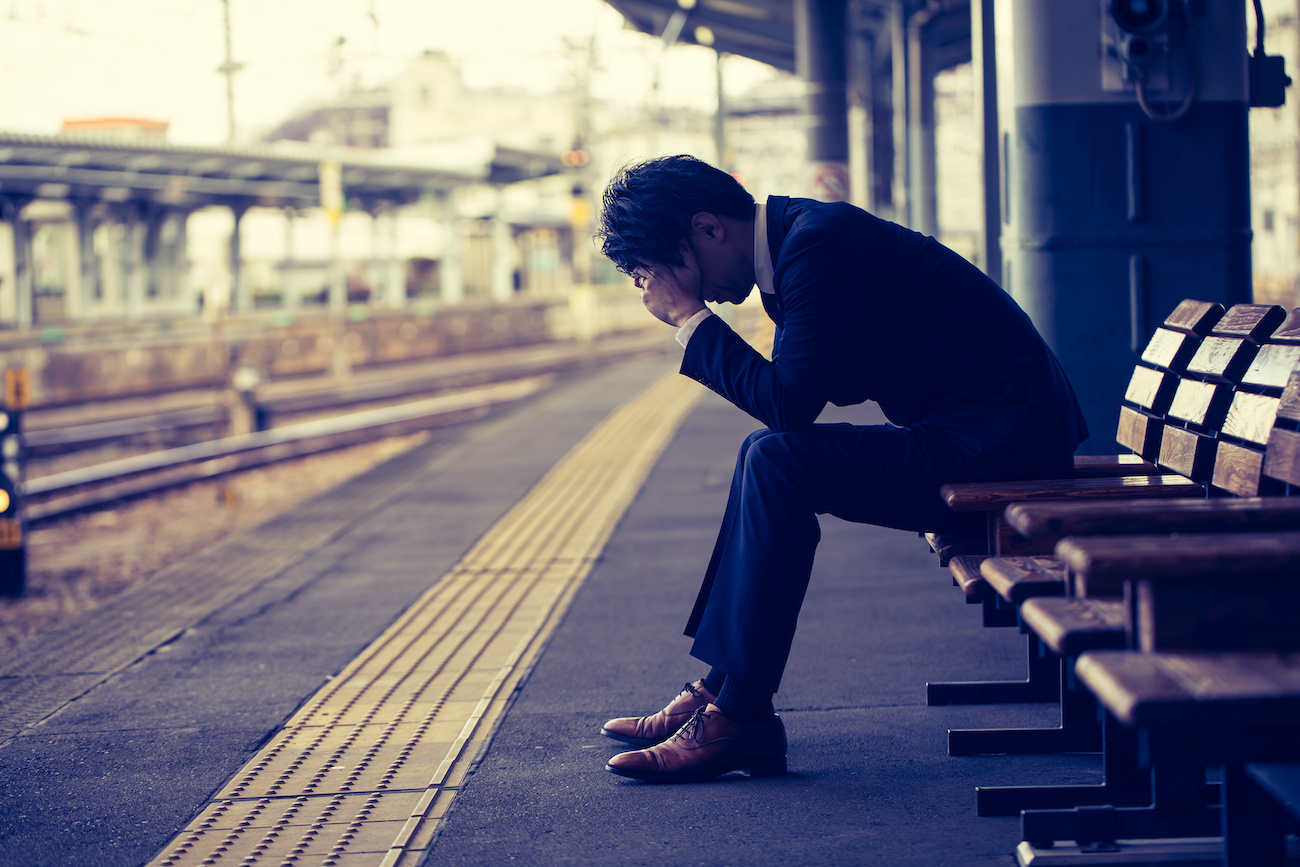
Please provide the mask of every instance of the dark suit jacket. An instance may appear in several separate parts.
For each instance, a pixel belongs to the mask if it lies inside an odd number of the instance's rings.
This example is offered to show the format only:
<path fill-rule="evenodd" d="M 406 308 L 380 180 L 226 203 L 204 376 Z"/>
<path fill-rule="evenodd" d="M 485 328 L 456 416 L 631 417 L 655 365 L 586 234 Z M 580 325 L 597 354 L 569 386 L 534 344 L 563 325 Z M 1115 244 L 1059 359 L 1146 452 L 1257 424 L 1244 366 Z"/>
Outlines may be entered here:
<path fill-rule="evenodd" d="M 767 208 L 768 237 L 775 270 L 775 296 L 763 295 L 764 304 L 778 328 L 770 362 L 716 317 L 704 319 L 688 343 L 681 369 L 777 432 L 809 428 L 827 403 L 843 406 L 874 400 L 893 424 L 933 434 L 951 446 L 974 477 L 988 479 L 1031 473 L 1037 467 L 1062 467 L 1088 433 L 1077 400 L 1057 360 L 1015 301 L 970 263 L 932 239 L 846 204 L 771 196 Z"/>

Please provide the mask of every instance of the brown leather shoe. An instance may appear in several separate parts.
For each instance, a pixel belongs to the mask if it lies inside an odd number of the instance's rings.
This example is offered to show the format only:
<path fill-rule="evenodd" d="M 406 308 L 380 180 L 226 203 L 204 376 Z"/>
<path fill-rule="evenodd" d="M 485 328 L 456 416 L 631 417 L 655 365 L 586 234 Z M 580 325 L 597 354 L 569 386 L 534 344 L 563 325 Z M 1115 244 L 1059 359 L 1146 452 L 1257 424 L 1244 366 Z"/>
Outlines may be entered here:
<path fill-rule="evenodd" d="M 697 710 L 678 732 L 665 742 L 644 750 L 623 753 L 609 759 L 606 770 L 618 775 L 655 783 L 684 783 L 705 781 L 731 771 L 746 770 L 751 777 L 786 774 L 786 737 L 781 719 L 774 715 L 770 721 L 751 725 L 740 724 L 725 717 L 714 704 Z"/>
<path fill-rule="evenodd" d="M 705 706 L 716 698 L 704 688 L 702 679 L 690 684 L 686 684 L 676 698 L 662 710 L 650 716 L 616 718 L 605 723 L 601 730 L 602 734 L 621 741 L 639 746 L 652 746 L 668 739 L 684 724 L 697 709 Z"/>

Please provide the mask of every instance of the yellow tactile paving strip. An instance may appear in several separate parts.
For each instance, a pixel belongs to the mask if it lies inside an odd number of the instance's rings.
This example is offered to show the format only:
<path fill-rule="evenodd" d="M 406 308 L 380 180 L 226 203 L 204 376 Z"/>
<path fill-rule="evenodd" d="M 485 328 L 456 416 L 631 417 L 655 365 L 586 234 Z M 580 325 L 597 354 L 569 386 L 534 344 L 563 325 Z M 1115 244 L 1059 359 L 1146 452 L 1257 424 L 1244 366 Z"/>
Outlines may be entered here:
<path fill-rule="evenodd" d="M 452 800 L 519 681 L 548 638 L 649 471 L 703 389 L 684 377 L 669 373 L 608 417 L 568 454 L 445 575 L 389 629 L 295 714 L 274 738 L 150 864 L 154 867 L 201 865 L 414 865 L 420 862 Z"/>

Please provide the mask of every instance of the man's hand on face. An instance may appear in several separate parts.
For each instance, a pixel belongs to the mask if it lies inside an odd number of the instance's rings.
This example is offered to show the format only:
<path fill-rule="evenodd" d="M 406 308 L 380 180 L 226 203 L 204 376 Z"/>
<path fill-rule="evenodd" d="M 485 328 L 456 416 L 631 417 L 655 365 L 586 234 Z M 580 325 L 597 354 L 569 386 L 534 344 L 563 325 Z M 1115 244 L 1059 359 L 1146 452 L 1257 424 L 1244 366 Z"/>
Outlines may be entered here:
<path fill-rule="evenodd" d="M 661 321 L 679 327 L 695 314 L 706 307 L 701 296 L 701 272 L 693 252 L 688 245 L 683 245 L 683 265 L 678 267 L 658 266 L 653 269 L 643 269 L 634 274 L 634 283 L 640 291 L 641 300 L 648 311 Z"/>

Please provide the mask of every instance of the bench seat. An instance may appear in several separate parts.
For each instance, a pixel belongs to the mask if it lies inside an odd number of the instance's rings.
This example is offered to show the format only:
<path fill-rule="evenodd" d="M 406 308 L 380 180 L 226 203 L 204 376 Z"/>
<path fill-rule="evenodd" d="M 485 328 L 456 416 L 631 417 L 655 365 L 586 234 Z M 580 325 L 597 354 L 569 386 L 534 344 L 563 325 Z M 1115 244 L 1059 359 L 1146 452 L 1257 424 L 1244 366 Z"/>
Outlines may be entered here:
<path fill-rule="evenodd" d="M 1247 574 L 1259 578 L 1284 578 L 1296 576 L 1300 562 L 1300 531 L 1253 533 L 1069 537 L 1057 543 L 1056 554 L 1074 574 L 1076 594 L 1088 596 L 1117 596 L 1122 594 L 1124 582 L 1142 580 L 1220 579 L 1227 576 Z"/>
<path fill-rule="evenodd" d="M 1064 595 L 1066 568 L 1061 562 L 1052 557 L 1008 556 L 987 558 L 980 563 L 980 573 L 992 589 L 1006 602 L 1017 605 L 1032 597 Z"/>
<path fill-rule="evenodd" d="M 955 585 L 961 589 L 969 602 L 973 604 L 980 602 L 993 592 L 988 583 L 981 573 L 980 564 L 989 559 L 991 555 L 963 555 L 952 558 L 949 562 L 948 566 Z"/>
<path fill-rule="evenodd" d="M 1020 609 L 1020 616 L 1027 629 L 1031 629 L 1053 652 L 1064 657 L 1073 657 L 1089 650 L 1124 648 L 1126 639 L 1127 607 L 1123 599 L 1117 598 L 1051 597 L 1039 597 L 1027 600 Z"/>
<path fill-rule="evenodd" d="M 1249 652 L 1181 651 L 1136 652 L 1132 651 L 1092 651 L 1082 654 L 1076 662 L 1076 676 L 1119 721 L 1129 726 L 1182 730 L 1193 729 L 1211 730 L 1300 725 L 1300 653 L 1263 651 Z"/>
<path fill-rule="evenodd" d="M 1200 497 L 1204 491 L 1200 484 L 1180 475 L 1162 474 L 1113 477 L 1015 481 L 954 483 L 942 485 L 940 492 L 947 505 L 954 511 L 994 511 L 1018 502 L 1074 500 L 1132 498 Z"/>

